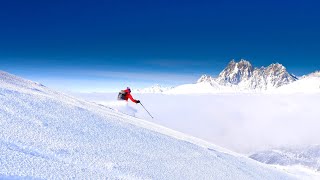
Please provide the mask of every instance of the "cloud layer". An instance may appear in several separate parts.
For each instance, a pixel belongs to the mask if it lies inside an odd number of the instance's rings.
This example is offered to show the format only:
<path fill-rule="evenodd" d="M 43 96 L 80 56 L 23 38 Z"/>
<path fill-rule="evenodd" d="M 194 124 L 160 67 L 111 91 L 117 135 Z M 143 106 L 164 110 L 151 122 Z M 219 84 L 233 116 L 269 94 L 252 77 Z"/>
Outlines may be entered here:
<path fill-rule="evenodd" d="M 241 153 L 247 153 L 268 148 L 282 146 L 290 146 L 314 144 L 320 144 L 320 112 L 318 107 L 320 94 L 304 94 L 286 95 L 264 94 L 242 94 L 208 95 L 172 95 L 150 94 L 136 94 L 135 98 L 140 99 L 156 119 L 150 119 L 141 107 L 131 104 L 139 110 L 137 116 L 148 119 L 156 123 L 194 136 Z M 99 96 L 103 96 L 105 101 L 114 99 L 115 94 L 101 94 L 92 101 L 99 101 Z M 90 95 L 85 98 L 90 99 Z"/>

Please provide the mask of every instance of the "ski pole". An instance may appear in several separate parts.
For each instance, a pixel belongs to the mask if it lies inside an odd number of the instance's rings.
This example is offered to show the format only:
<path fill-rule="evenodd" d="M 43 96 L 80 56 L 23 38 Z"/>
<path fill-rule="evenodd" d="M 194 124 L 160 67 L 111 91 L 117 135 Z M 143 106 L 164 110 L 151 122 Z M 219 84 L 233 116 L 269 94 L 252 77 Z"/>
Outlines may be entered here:
<path fill-rule="evenodd" d="M 141 105 L 152 118 L 153 120 L 153 117 L 149 112 L 143 105 L 140 101 L 140 103 Z"/>

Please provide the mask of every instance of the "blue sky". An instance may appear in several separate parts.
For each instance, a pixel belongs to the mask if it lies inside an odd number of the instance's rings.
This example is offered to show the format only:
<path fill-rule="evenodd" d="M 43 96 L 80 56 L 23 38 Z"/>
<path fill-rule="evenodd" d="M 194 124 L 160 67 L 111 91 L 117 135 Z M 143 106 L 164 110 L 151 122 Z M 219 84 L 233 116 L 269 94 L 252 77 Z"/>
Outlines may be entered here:
<path fill-rule="evenodd" d="M 318 9 L 320 4 L 314 0 L 299 1 L 295 0 L 287 1 L 257 1 L 249 0 L 237 1 L 233 0 L 193 1 L 160 0 L 148 1 L 120 1 L 116 0 L 102 1 L 64 0 L 46 1 L 24 1 L 15 0 L 1 2 L 0 11 L 0 69 L 40 82 L 48 86 L 62 90 L 75 91 L 104 91 L 115 90 L 125 86 L 138 87 L 144 87 L 157 83 L 168 85 L 175 85 L 194 82 L 202 74 L 217 75 L 231 59 L 238 59 L 243 58 L 251 61 L 254 66 L 266 66 L 276 61 L 286 66 L 289 72 L 299 75 L 306 74 L 316 70 L 320 70 L 320 13 Z"/>

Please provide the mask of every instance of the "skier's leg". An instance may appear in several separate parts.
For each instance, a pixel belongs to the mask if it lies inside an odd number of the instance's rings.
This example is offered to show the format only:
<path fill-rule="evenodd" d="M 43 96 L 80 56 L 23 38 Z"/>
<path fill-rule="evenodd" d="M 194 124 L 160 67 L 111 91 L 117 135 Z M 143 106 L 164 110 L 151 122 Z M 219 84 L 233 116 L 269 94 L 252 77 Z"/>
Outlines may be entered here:
<path fill-rule="evenodd" d="M 135 115 L 137 112 L 137 110 L 129 105 L 127 103 L 126 108 L 127 114 L 135 117 Z"/>

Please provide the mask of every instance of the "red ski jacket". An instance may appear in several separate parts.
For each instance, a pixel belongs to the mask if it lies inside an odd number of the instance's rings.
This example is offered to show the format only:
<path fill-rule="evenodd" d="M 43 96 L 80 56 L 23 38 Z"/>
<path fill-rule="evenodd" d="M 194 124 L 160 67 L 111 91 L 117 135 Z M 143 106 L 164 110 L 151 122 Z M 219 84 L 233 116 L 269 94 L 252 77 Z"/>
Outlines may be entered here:
<path fill-rule="evenodd" d="M 126 93 L 125 99 L 124 100 L 128 101 L 129 98 L 132 102 L 137 103 L 137 100 L 133 99 L 132 95 L 131 95 L 129 90 L 127 89 L 123 91 L 127 92 Z"/>

